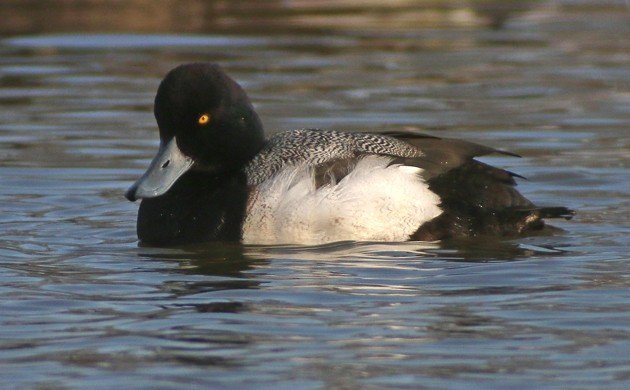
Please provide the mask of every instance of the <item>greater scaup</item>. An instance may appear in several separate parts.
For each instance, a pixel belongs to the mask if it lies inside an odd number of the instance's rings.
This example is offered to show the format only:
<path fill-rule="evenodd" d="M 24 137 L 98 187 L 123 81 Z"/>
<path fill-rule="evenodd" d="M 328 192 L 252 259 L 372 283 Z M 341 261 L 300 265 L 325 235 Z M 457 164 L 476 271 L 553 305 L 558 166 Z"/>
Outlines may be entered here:
<path fill-rule="evenodd" d="M 440 138 L 413 132 L 357 133 L 312 129 L 301 129 L 281 132 L 266 140 L 261 122 L 243 89 L 215 64 L 194 63 L 179 66 L 168 73 L 158 88 L 154 108 L 160 134 L 160 149 L 146 172 L 125 194 L 130 201 L 141 199 L 137 229 L 139 239 L 144 243 L 166 245 L 218 240 L 240 241 L 250 244 L 318 243 L 347 240 L 392 241 L 417 240 L 431 241 L 455 237 L 472 237 L 489 234 L 504 236 L 517 235 L 543 229 L 543 218 L 570 217 L 573 212 L 565 207 L 536 207 L 515 189 L 514 173 L 479 162 L 474 157 L 495 153 L 510 155 L 514 154 L 462 140 Z"/>

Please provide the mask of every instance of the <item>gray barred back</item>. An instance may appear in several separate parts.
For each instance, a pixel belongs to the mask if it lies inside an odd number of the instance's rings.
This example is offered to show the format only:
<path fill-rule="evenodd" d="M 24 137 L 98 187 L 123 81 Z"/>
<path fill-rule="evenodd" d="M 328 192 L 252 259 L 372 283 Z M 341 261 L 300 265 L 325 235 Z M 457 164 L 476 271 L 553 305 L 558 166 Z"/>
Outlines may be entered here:
<path fill-rule="evenodd" d="M 317 165 L 333 160 L 340 159 L 352 158 L 362 154 L 373 154 L 407 158 L 421 157 L 423 153 L 417 148 L 403 141 L 387 136 L 368 133 L 349 133 L 331 130 L 305 129 L 297 129 L 280 133 L 271 137 L 261 152 L 252 159 L 245 169 L 249 185 L 257 185 L 271 177 L 283 167 L 287 165 L 296 165 L 300 164 Z"/>

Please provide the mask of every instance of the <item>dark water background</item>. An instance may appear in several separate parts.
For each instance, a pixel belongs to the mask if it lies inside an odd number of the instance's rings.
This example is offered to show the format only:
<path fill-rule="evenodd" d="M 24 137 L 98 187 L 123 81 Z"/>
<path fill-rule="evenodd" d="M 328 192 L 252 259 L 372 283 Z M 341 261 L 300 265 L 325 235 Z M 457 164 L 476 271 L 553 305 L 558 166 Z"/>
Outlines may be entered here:
<path fill-rule="evenodd" d="M 79 388 L 262 387 L 347 388 L 416 387 L 459 388 L 483 387 L 626 388 L 630 383 L 630 197 L 630 9 L 626 1 L 418 1 L 385 3 L 378 1 L 212 1 L 7 1 L 0 3 L 0 253 L 0 388 Z M 269 132 L 304 126 L 364 131 L 413 129 L 485 143 L 524 155 L 522 159 L 498 157 L 484 159 L 528 177 L 518 188 L 539 205 L 565 205 L 579 211 L 574 220 L 555 223 L 567 232 L 557 236 L 452 244 L 340 243 L 314 247 L 247 247 L 222 243 L 182 249 L 139 248 L 135 236 L 136 204 L 128 203 L 121 194 L 144 169 L 158 145 L 152 110 L 153 95 L 163 74 L 175 65 L 192 61 L 219 61 L 248 91 Z"/>

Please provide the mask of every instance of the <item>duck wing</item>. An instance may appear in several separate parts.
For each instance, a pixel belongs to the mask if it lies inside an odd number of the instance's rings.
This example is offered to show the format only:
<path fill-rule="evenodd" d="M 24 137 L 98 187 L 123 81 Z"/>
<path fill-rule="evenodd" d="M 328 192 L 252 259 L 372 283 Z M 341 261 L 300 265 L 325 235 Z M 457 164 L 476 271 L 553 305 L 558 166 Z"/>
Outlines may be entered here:
<path fill-rule="evenodd" d="M 461 166 L 469 163 L 473 158 L 493 154 L 499 154 L 516 157 L 521 157 L 517 154 L 463 140 L 437 137 L 415 132 L 384 132 L 379 134 L 406 142 L 421 151 L 422 155 L 420 157 L 412 158 L 397 156 L 394 163 L 416 166 L 424 170 L 423 177 L 428 180 L 448 172 Z M 492 170 L 492 175 L 502 181 L 513 183 L 512 177 L 522 177 L 511 172 L 499 169 Z"/>
<path fill-rule="evenodd" d="M 328 166 L 336 161 L 351 161 L 365 155 L 378 155 L 391 156 L 397 158 L 418 158 L 423 155 L 421 150 L 404 140 L 385 135 L 370 133 L 353 133 L 330 130 L 304 129 L 298 129 L 279 133 L 268 139 L 265 146 L 247 165 L 245 169 L 249 185 L 257 185 L 271 177 L 286 165 L 306 165 L 315 168 L 322 164 Z"/>
<path fill-rule="evenodd" d="M 366 155 L 379 155 L 390 156 L 394 159 L 393 163 L 416 166 L 425 170 L 423 176 L 427 179 L 441 175 L 466 163 L 475 157 L 496 153 L 513 156 L 518 156 L 512 153 L 470 142 L 456 139 L 442 138 L 415 132 L 352 133 L 329 130 L 307 129 L 297 129 L 276 134 L 268 140 L 265 146 L 245 168 L 251 185 L 258 184 L 272 176 L 285 165 L 307 164 L 315 167 L 321 164 L 328 166 L 336 160 L 351 160 Z"/>

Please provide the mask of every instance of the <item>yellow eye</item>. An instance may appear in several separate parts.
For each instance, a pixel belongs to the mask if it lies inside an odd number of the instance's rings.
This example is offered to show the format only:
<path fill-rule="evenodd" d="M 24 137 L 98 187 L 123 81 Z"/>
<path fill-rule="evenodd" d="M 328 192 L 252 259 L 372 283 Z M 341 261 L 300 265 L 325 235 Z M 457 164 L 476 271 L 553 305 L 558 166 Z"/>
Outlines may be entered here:
<path fill-rule="evenodd" d="M 210 121 L 210 115 L 208 114 L 202 114 L 198 119 L 198 124 L 201 125 L 205 125 L 209 123 Z"/>

